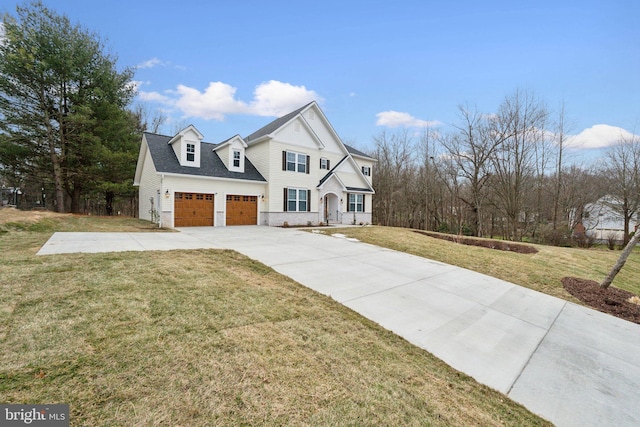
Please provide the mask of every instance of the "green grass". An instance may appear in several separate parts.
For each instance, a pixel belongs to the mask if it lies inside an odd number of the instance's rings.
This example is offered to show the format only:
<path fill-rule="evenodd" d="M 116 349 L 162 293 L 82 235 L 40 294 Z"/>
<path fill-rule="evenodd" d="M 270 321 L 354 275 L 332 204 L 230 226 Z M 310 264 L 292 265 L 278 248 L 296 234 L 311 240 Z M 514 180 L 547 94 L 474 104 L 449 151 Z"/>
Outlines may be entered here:
<path fill-rule="evenodd" d="M 124 231 L 149 225 L 143 222 L 84 218 L 81 228 L 77 218 L 56 218 L 56 224 L 33 228 L 5 227 L 0 239 L 0 400 L 4 403 L 70 403 L 72 425 L 190 425 L 430 425 L 441 426 L 550 425 L 511 400 L 447 366 L 438 359 L 331 300 L 300 285 L 261 264 L 232 251 L 207 250 L 35 256 L 53 230 Z"/>
<path fill-rule="evenodd" d="M 564 277 L 571 276 L 594 280 L 600 282 L 614 265 L 621 252 L 598 248 L 588 249 L 566 248 L 528 244 L 540 250 L 537 254 L 522 254 L 460 244 L 419 234 L 409 229 L 401 228 L 372 226 L 368 227 L 336 229 L 323 232 L 330 233 L 338 232 L 365 242 L 431 259 L 473 270 L 551 295 L 578 303 L 580 302 L 564 290 L 560 280 Z M 613 286 L 621 288 L 636 294 L 640 294 L 640 250 L 636 250 L 630 257 L 622 270 L 613 282 Z"/>

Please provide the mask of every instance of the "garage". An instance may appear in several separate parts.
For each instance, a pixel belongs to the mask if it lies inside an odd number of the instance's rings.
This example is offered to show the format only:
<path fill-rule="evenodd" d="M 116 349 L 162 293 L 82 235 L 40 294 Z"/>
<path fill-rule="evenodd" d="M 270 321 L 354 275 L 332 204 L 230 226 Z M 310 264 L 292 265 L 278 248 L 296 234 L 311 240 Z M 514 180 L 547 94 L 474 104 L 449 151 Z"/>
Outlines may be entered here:
<path fill-rule="evenodd" d="M 226 195 L 226 225 L 257 225 L 257 196 L 235 195 Z"/>
<path fill-rule="evenodd" d="M 174 206 L 174 227 L 207 226 L 214 226 L 214 195 L 202 193 L 180 193 L 176 192 Z"/>

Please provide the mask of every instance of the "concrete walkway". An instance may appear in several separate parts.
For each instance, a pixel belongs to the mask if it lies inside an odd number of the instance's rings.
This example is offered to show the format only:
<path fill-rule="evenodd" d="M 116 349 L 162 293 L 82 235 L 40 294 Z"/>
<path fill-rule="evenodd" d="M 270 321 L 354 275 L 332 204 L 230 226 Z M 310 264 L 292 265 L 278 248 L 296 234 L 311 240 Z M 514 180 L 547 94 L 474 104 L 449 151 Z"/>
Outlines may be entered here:
<path fill-rule="evenodd" d="M 494 388 L 559 426 L 640 426 L 640 325 L 629 322 L 494 278 L 449 265 L 343 238 L 321 235 L 298 230 L 250 226 L 218 228 L 183 228 L 181 233 L 55 233 L 37 254 L 206 248 L 233 249 L 265 264 L 302 284 L 334 299 L 433 354 L 455 368 Z"/>

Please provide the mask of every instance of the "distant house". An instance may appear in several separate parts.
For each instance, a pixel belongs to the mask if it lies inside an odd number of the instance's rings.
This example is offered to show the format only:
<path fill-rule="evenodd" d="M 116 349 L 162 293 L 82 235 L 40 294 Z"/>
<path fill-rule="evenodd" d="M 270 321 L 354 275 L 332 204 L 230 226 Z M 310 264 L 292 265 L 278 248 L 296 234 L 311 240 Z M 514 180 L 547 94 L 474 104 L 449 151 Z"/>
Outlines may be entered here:
<path fill-rule="evenodd" d="M 609 195 L 601 198 L 596 202 L 585 205 L 582 218 L 582 222 L 587 236 L 599 242 L 615 241 L 618 245 L 624 241 L 624 219 L 618 207 L 622 204 L 619 199 Z M 628 232 L 635 231 L 639 223 L 638 212 L 632 218 L 630 222 Z"/>
<path fill-rule="evenodd" d="M 237 135 L 219 143 L 204 142 L 204 136 L 192 125 L 172 136 L 144 133 L 141 145 L 134 182 L 139 188 L 139 217 L 156 221 L 167 227 L 247 225 L 300 225 L 324 223 L 350 224 L 355 223 L 370 223 L 372 215 L 372 177 L 376 160 L 342 142 L 315 101 L 303 107 L 275 120 L 245 138 Z"/>

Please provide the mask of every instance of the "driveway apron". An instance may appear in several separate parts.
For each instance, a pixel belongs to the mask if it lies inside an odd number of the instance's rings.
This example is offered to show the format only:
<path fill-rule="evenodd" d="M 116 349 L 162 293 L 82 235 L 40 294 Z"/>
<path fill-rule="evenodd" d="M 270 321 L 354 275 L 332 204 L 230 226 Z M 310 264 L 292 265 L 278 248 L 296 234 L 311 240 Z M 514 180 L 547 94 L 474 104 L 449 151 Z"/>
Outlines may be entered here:
<path fill-rule="evenodd" d="M 344 238 L 299 230 L 256 226 L 235 227 L 199 227 L 181 228 L 179 233 L 115 233 L 87 233 L 85 244 L 78 233 L 56 233 L 38 254 L 124 250 L 155 250 L 209 248 L 232 249 L 261 262 L 304 285 L 332 298 L 438 357 L 456 369 L 501 392 L 559 426 L 640 426 L 640 406 L 637 393 L 640 388 L 640 326 L 575 304 L 465 269 Z"/>

